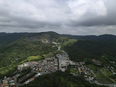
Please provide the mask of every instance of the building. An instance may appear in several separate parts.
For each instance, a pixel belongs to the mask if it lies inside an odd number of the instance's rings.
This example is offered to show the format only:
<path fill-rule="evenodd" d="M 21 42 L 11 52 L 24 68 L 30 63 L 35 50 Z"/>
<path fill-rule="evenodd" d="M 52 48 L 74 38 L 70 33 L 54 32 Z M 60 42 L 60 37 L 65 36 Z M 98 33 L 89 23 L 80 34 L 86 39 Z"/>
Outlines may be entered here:
<path fill-rule="evenodd" d="M 8 87 L 10 86 L 6 83 L 4 83 L 3 82 L 2 87 Z"/>

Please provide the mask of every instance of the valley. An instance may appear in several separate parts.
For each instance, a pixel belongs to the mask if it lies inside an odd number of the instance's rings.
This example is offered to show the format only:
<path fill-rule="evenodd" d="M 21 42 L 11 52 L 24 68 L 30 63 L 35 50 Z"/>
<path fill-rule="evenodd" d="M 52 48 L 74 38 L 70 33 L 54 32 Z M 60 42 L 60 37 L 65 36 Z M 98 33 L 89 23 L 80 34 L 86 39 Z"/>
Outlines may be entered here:
<path fill-rule="evenodd" d="M 114 75 L 107 69 L 104 68 L 106 67 L 100 67 L 100 68 L 95 66 L 91 64 L 92 65 L 85 64 L 85 62 L 75 62 L 70 60 L 68 54 L 62 50 L 64 52 L 61 54 L 57 54 L 56 57 L 46 58 L 45 60 L 39 61 L 26 62 L 20 65 L 18 65 L 17 70 L 19 71 L 15 76 L 11 77 L 5 77 L 3 81 L 3 84 L 5 80 L 7 84 L 8 84 L 8 82 L 12 81 L 12 82 L 11 84 L 10 82 L 9 85 L 13 86 L 12 85 L 12 84 L 17 86 L 16 87 L 22 86 L 26 84 L 28 84 L 32 81 L 35 81 L 33 80 L 41 75 L 50 74 L 57 71 L 60 70 L 63 72 L 65 72 L 67 69 L 73 76 L 77 76 L 76 77 L 80 75 L 83 75 L 85 80 L 93 84 L 94 83 L 100 85 L 104 85 L 108 86 L 113 87 L 114 83 L 116 83 L 114 80 L 109 77 L 109 76 Z M 13 80 L 15 82 L 13 84 L 13 82 Z M 101 80 L 102 78 L 102 82 Z M 28 73 L 25 73 L 26 72 Z M 13 79 L 10 79 L 11 78 Z"/>
<path fill-rule="evenodd" d="M 116 47 L 115 48 L 116 43 L 113 39 L 113 41 L 105 41 L 81 40 L 68 38 L 53 32 L 44 32 L 42 33 L 37 34 L 31 33 L 33 34 L 27 34 L 19 39 L 18 39 L 7 45 L 1 49 L 0 50 L 0 60 L 1 58 L 0 65 L 0 77 L 2 84 L 7 84 L 8 87 L 16 86 L 17 87 L 31 87 L 31 85 L 35 85 L 34 81 L 35 82 L 40 79 L 44 82 L 49 82 L 52 87 L 57 83 L 66 85 L 65 84 L 65 78 L 68 83 L 69 81 L 69 85 L 82 85 L 82 81 L 84 85 L 86 87 L 85 85 L 90 85 L 89 87 L 92 87 L 93 84 L 97 87 L 103 87 L 107 86 L 110 87 L 114 87 L 116 84 L 116 61 L 115 57 Z M 48 78 L 49 80 L 44 81 L 43 77 L 44 78 L 50 77 L 51 75 L 51 79 Z M 40 86 L 45 85 L 40 82 Z M 52 78 L 56 78 L 55 82 L 52 79 Z M 77 84 L 78 79 L 81 82 Z M 60 77 L 57 77 L 57 73 L 58 75 Z M 74 79 L 70 81 L 69 79 Z M 63 80 L 60 82 L 58 81 Z M 53 82 L 54 82 L 54 84 L 51 83 Z M 62 75 L 65 74 L 64 76 Z M 67 77 L 70 76 L 72 77 Z"/>

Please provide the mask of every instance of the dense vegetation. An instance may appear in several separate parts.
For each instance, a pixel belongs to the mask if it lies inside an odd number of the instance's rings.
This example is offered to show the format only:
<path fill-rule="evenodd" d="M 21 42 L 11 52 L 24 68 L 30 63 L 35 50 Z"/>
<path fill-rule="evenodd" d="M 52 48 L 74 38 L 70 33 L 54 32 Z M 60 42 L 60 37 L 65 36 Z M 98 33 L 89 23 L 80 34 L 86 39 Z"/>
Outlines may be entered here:
<path fill-rule="evenodd" d="M 101 83 L 107 83 L 112 84 L 110 83 L 115 83 L 116 75 L 115 76 L 112 72 L 112 70 L 113 72 L 112 67 L 115 71 L 116 67 L 116 40 L 101 40 L 103 41 L 97 40 L 98 41 L 94 40 L 78 40 L 78 41 L 71 45 L 66 45 L 62 48 L 69 54 L 70 59 L 74 61 L 85 61 L 85 64 L 94 71 L 94 73 L 96 76 L 97 81 Z M 99 80 L 102 78 L 104 78 L 104 80 Z M 111 68 L 106 68 L 106 67 L 110 67 Z M 75 72 L 73 71 L 71 70 L 71 72 Z M 93 61 L 94 60 L 96 61 Z M 112 63 L 113 62 L 115 63 Z"/>
<path fill-rule="evenodd" d="M 78 61 L 84 61 L 86 59 L 94 59 L 92 58 L 103 60 L 105 62 L 112 61 L 116 61 L 116 41 L 97 41 L 83 40 L 79 40 L 71 46 L 67 46 L 67 44 L 64 48 L 66 52 L 67 51 L 69 55 L 71 60 Z"/>
<path fill-rule="evenodd" d="M 57 71 L 57 72 L 50 74 L 43 75 L 36 78 L 35 80 L 28 84 L 21 87 L 107 87 L 105 86 L 99 86 L 95 84 L 90 84 L 89 82 L 85 81 L 83 77 L 81 76 L 76 77 L 72 75 L 68 72 L 67 71 L 65 72 Z"/>
<path fill-rule="evenodd" d="M 109 61 L 114 60 L 116 61 L 115 56 L 116 58 L 116 41 L 98 41 L 80 40 L 70 39 L 66 37 L 60 36 L 59 34 L 52 32 L 45 32 L 41 33 L 31 33 L 13 34 L 0 34 L 0 41 L 1 39 L 0 46 L 0 78 L 3 78 L 3 74 L 7 76 L 10 76 L 15 75 L 15 71 L 17 70 L 17 65 L 18 65 L 24 62 L 28 61 L 41 60 L 46 58 L 51 57 L 57 54 L 57 53 L 61 53 L 61 51 L 58 51 L 54 44 L 51 42 L 57 42 L 59 46 L 62 45 L 62 49 L 64 49 L 69 55 L 71 60 L 76 61 L 84 61 L 93 59 L 93 58 L 101 60 L 105 63 L 109 63 Z M 94 84 L 90 84 L 90 83 L 85 81 L 82 76 L 75 77 L 70 74 L 68 73 L 70 72 L 65 72 L 57 71 L 56 73 L 39 76 L 36 80 L 29 84 L 24 86 L 25 87 L 67 87 L 105 87 L 103 86 L 98 86 Z M 40 40 L 44 40 L 44 41 L 48 40 L 48 43 L 44 43 Z"/>
<path fill-rule="evenodd" d="M 0 48 L 2 48 L 11 43 L 17 40 L 18 39 L 20 39 L 22 37 L 27 36 L 27 33 L 0 33 Z"/>
<path fill-rule="evenodd" d="M 54 45 L 56 44 L 52 44 L 52 42 L 56 42 L 59 43 L 57 42 L 61 43 L 59 45 L 64 43 L 65 42 L 69 40 L 69 38 L 65 37 L 62 36 L 54 32 L 43 32 L 41 33 L 18 33 L 10 34 L 2 33 L 0 34 L 0 38 L 4 38 L 6 39 L 1 39 L 1 44 L 3 44 L 4 46 L 1 45 L 0 54 L 0 73 L 4 74 L 13 70 L 18 66 L 16 65 L 18 65 L 24 62 L 28 61 L 41 60 L 45 58 L 53 56 L 58 53 L 60 53 L 56 50 L 59 49 Z M 42 41 L 42 40 L 46 42 L 45 43 L 43 42 Z M 8 39 L 6 38 L 7 36 L 8 38 Z"/>
<path fill-rule="evenodd" d="M 4 71 L 5 70 L 10 69 L 10 67 L 14 67 L 16 65 L 20 64 L 20 62 L 26 59 L 28 60 L 29 58 L 27 57 L 32 56 L 34 56 L 46 54 L 50 52 L 52 52 L 56 50 L 57 48 L 54 47 L 54 49 L 51 44 L 44 44 L 40 42 L 31 42 L 22 40 L 18 40 L 18 41 L 8 46 L 1 50 L 0 51 L 0 60 L 1 58 L 0 65 L 0 71 Z"/>

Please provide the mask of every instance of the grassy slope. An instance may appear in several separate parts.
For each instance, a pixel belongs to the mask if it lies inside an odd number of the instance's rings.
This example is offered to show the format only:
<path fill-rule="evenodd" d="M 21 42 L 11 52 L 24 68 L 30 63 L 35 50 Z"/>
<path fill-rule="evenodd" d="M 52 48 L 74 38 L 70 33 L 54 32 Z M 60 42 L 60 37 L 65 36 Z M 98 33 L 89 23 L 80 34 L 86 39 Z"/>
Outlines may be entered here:
<path fill-rule="evenodd" d="M 43 58 L 49 58 L 54 56 L 55 55 L 51 52 L 47 54 L 42 55 L 45 57 Z"/>
<path fill-rule="evenodd" d="M 37 60 L 41 60 L 42 56 L 38 55 L 36 56 L 31 56 L 26 59 L 20 62 L 22 63 L 32 61 Z"/>
<path fill-rule="evenodd" d="M 102 67 L 96 67 L 95 65 L 89 64 L 90 65 L 86 65 L 93 70 L 95 75 L 97 76 L 95 77 L 99 80 L 97 81 L 104 84 L 106 83 L 110 83 L 109 84 L 116 82 L 114 80 L 109 77 L 113 75 L 109 72 L 109 71 Z"/>

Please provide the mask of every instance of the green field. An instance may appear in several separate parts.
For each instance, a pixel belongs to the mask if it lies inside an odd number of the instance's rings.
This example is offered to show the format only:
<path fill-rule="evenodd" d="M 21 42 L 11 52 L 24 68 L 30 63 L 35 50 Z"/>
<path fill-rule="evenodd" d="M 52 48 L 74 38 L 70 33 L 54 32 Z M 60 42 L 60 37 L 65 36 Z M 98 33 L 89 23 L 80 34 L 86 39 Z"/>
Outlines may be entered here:
<path fill-rule="evenodd" d="M 73 68 L 70 68 L 70 72 L 77 74 L 78 74 L 78 71 Z"/>
<path fill-rule="evenodd" d="M 55 55 L 51 52 L 47 54 L 42 55 L 45 57 L 43 58 L 49 58 L 54 56 Z"/>
<path fill-rule="evenodd" d="M 86 66 L 90 68 L 94 71 L 98 70 L 97 69 L 97 67 L 91 64 L 90 64 Z"/>
<path fill-rule="evenodd" d="M 94 75 L 95 74 L 97 79 L 99 83 L 108 84 L 112 84 L 110 83 L 116 82 L 114 80 L 109 77 L 112 76 L 112 72 L 111 74 L 109 71 L 102 67 L 98 67 L 94 65 L 90 64 L 86 66 L 90 68 L 94 71 Z"/>
<path fill-rule="evenodd" d="M 113 82 L 106 78 L 97 78 L 97 80 L 99 83 L 106 84 L 112 84 Z"/>
<path fill-rule="evenodd" d="M 111 74 L 109 71 L 102 67 L 98 67 L 94 65 L 90 64 L 91 65 L 87 65 L 87 67 L 91 68 L 94 72 L 95 73 L 97 78 L 104 78 L 106 76 L 112 76 L 112 72 Z"/>
<path fill-rule="evenodd" d="M 26 59 L 25 60 L 20 63 L 23 63 L 28 61 L 41 60 L 42 57 L 39 55 L 35 56 L 31 56 Z"/>
<path fill-rule="evenodd" d="M 100 71 L 106 76 L 112 76 L 112 73 L 111 73 L 107 70 L 104 68 L 103 67 Z"/>
<path fill-rule="evenodd" d="M 75 39 L 69 39 L 69 41 L 65 41 L 63 44 L 63 46 L 70 46 L 76 42 L 78 41 Z"/>

